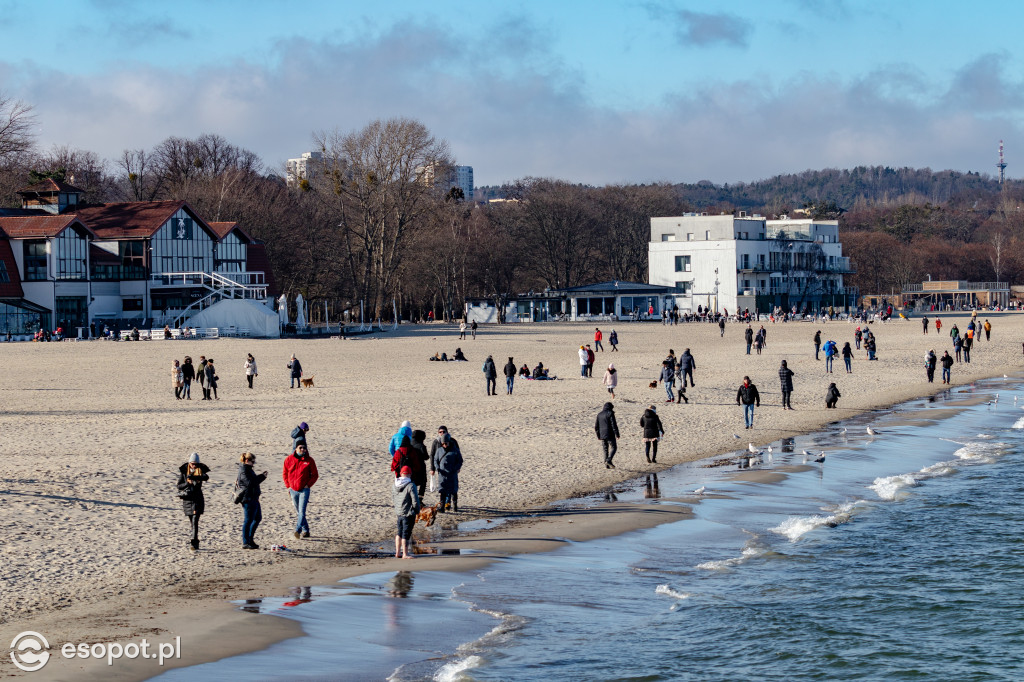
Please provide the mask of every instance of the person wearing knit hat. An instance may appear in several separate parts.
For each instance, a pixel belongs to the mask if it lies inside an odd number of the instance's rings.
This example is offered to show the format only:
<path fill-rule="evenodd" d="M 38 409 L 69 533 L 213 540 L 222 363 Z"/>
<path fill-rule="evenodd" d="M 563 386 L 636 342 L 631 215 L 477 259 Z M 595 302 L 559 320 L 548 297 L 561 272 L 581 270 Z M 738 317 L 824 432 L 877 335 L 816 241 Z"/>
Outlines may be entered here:
<path fill-rule="evenodd" d="M 506 378 L 506 385 L 507 395 L 512 395 L 515 378 L 518 372 L 516 365 L 512 356 L 511 355 L 503 369 L 503 372 Z"/>
<path fill-rule="evenodd" d="M 618 375 L 616 370 L 614 364 L 609 364 L 608 368 L 604 374 L 603 383 L 607 388 L 608 392 L 614 400 L 615 394 L 614 392 L 618 382 Z"/>
<path fill-rule="evenodd" d="M 295 427 L 291 433 L 291 437 L 293 440 L 293 452 L 299 444 L 306 446 L 307 452 L 309 451 L 306 434 L 309 430 L 309 426 L 306 422 L 302 422 Z"/>
<path fill-rule="evenodd" d="M 205 509 L 205 501 L 202 489 L 202 484 L 209 479 L 208 475 L 209 467 L 201 463 L 198 452 L 193 452 L 189 457 L 187 462 L 179 466 L 179 476 L 177 484 L 178 496 L 182 500 L 184 513 L 189 519 L 192 532 L 189 545 L 191 550 L 199 550 L 199 520 Z"/>
<path fill-rule="evenodd" d="M 411 479 L 412 469 L 408 466 L 402 466 L 392 488 L 392 497 L 397 520 L 397 530 L 395 538 L 395 554 L 396 558 L 410 559 L 408 548 L 411 542 L 411 537 L 417 514 L 421 507 L 421 501 L 416 486 Z"/>

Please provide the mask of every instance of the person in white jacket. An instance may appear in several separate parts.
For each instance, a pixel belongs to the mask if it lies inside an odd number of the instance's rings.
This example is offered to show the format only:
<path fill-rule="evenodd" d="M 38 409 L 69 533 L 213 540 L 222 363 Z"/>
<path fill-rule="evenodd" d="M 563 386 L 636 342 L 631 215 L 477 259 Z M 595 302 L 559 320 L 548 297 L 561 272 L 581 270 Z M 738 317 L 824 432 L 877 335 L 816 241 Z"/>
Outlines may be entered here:
<path fill-rule="evenodd" d="M 256 362 L 253 355 L 251 354 L 247 354 L 247 358 L 244 366 L 249 389 L 253 388 L 253 378 L 258 375 Z"/>
<path fill-rule="evenodd" d="M 618 382 L 618 373 L 613 364 L 609 364 L 608 368 L 604 374 L 603 383 L 607 388 L 610 395 L 614 399 L 615 395 L 614 392 Z"/>
<path fill-rule="evenodd" d="M 589 361 L 589 356 L 584 346 L 580 346 L 579 352 L 578 352 L 581 368 L 581 377 L 585 377 L 587 376 L 586 372 Z"/>

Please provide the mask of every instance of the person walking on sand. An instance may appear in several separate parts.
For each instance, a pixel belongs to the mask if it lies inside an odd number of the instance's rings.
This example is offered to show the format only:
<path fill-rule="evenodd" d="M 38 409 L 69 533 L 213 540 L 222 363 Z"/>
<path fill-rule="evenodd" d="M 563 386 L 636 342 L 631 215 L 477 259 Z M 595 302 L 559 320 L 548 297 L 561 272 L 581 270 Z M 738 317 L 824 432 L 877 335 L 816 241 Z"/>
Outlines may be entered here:
<path fill-rule="evenodd" d="M 417 514 L 422 506 L 420 497 L 416 486 L 411 477 L 412 472 L 410 466 L 405 466 L 399 471 L 392 487 L 392 499 L 397 519 L 397 530 L 395 538 L 395 558 L 411 559 L 408 551 Z"/>
<path fill-rule="evenodd" d="M 852 350 L 849 342 L 845 342 L 844 346 L 842 350 L 842 355 L 847 373 L 852 373 L 852 364 L 853 350 Z"/>
<path fill-rule="evenodd" d="M 970 353 L 973 345 L 974 335 L 974 330 L 968 330 L 965 337 L 962 341 L 963 357 L 964 362 L 968 364 L 971 362 L 970 357 Z"/>
<path fill-rule="evenodd" d="M 508 363 L 504 366 L 503 370 L 506 380 L 506 387 L 507 395 L 512 395 L 513 391 L 514 383 L 518 370 L 512 357 L 508 357 Z"/>
<path fill-rule="evenodd" d="M 459 340 L 465 340 L 466 338 L 467 325 L 464 319 L 460 324 L 460 333 Z"/>
<path fill-rule="evenodd" d="M 609 364 L 603 378 L 603 383 L 607 388 L 608 392 L 614 400 L 615 394 L 614 392 L 618 382 L 618 374 L 614 364 Z"/>
<path fill-rule="evenodd" d="M 477 332 L 478 325 L 476 320 L 473 320 L 470 325 L 472 339 L 475 340 Z"/>
<path fill-rule="evenodd" d="M 985 337 L 986 342 L 990 341 L 990 334 L 992 326 L 987 318 L 983 326 Z"/>
<path fill-rule="evenodd" d="M 586 350 L 585 346 L 580 346 L 578 353 L 581 370 L 581 377 L 587 377 L 587 367 L 589 356 Z"/>
<path fill-rule="evenodd" d="M 591 348 L 590 344 L 587 344 L 585 348 L 588 357 L 587 360 L 587 372 L 586 376 L 592 379 L 593 373 L 593 367 L 595 363 L 596 359 L 596 354 Z"/>
<path fill-rule="evenodd" d="M 182 400 L 182 395 L 181 395 L 184 384 L 183 372 L 179 362 L 176 358 L 173 362 L 172 371 L 172 383 L 176 400 Z"/>
<path fill-rule="evenodd" d="M 482 368 L 482 372 L 485 374 L 487 395 L 496 395 L 496 383 L 497 373 L 495 364 L 491 355 L 488 355 Z"/>
<path fill-rule="evenodd" d="M 863 334 L 860 325 L 856 329 L 854 334 L 856 349 L 859 350 L 861 349 Z"/>
<path fill-rule="evenodd" d="M 819 354 L 821 347 L 821 331 L 817 330 L 814 336 L 815 358 L 816 360 L 820 360 Z"/>
<path fill-rule="evenodd" d="M 933 383 L 937 360 L 934 350 L 929 350 L 926 355 L 925 362 L 926 374 L 928 383 Z"/>
<path fill-rule="evenodd" d="M 944 355 L 941 359 L 942 371 L 942 384 L 950 384 L 951 374 L 951 368 L 954 362 L 948 351 L 944 351 Z"/>
<path fill-rule="evenodd" d="M 266 478 L 269 473 L 265 470 L 257 475 L 253 468 L 257 457 L 249 451 L 241 455 L 236 480 L 236 489 L 241 492 L 241 503 L 243 511 L 242 536 L 242 549 L 259 549 L 259 545 L 255 541 L 255 533 L 262 520 L 262 515 L 260 499 L 261 493 L 261 484 Z"/>
<path fill-rule="evenodd" d="M 723 315 L 719 320 L 718 324 L 720 331 L 720 338 L 724 338 L 725 324 L 726 316 Z"/>
<path fill-rule="evenodd" d="M 203 396 L 202 400 L 209 400 L 209 390 L 205 385 L 206 376 L 205 369 L 208 361 L 202 354 L 199 358 L 199 362 L 197 370 L 197 375 Z"/>
<path fill-rule="evenodd" d="M 679 388 L 677 392 L 676 401 L 677 404 L 684 402 L 688 404 L 688 399 L 685 394 L 686 390 L 686 382 L 682 364 L 680 358 L 680 362 L 676 367 L 674 375 L 679 384 Z M 670 361 L 669 366 L 671 367 L 672 363 Z"/>
<path fill-rule="evenodd" d="M 309 453 L 309 449 L 306 435 L 309 430 L 309 426 L 306 422 L 302 422 L 293 429 L 290 435 L 293 441 L 292 447 L 293 451 L 301 444 Z"/>
<path fill-rule="evenodd" d="M 695 386 L 693 379 L 693 372 L 696 367 L 695 360 L 692 355 L 689 348 L 685 348 L 678 362 L 680 370 L 682 382 L 681 383 L 685 386 L 688 377 L 691 388 Z"/>
<path fill-rule="evenodd" d="M 826 356 L 826 372 L 832 374 L 834 358 L 837 354 L 837 345 L 835 341 L 830 339 L 825 344 L 823 348 Z"/>
<path fill-rule="evenodd" d="M 190 391 L 192 381 L 195 379 L 196 375 L 195 369 L 189 356 L 185 356 L 182 367 L 182 373 L 183 381 L 182 394 L 186 400 L 191 400 Z"/>
<path fill-rule="evenodd" d="M 403 438 L 409 437 L 411 438 L 413 432 L 410 421 L 406 420 L 401 423 L 399 428 L 392 437 L 389 443 L 389 453 L 392 457 L 401 445 Z"/>
<path fill-rule="evenodd" d="M 290 388 L 294 388 L 297 384 L 301 389 L 302 365 L 293 353 L 286 367 L 290 370 Z"/>
<path fill-rule="evenodd" d="M 439 511 L 447 511 L 458 512 L 459 474 L 464 462 L 462 454 L 457 441 L 445 430 L 441 432 L 444 427 L 439 427 L 439 435 L 432 445 L 431 466 L 431 472 L 436 473 L 440 504 Z"/>
<path fill-rule="evenodd" d="M 658 380 L 662 383 L 668 397 L 665 402 L 670 403 L 676 400 L 673 390 L 675 379 L 675 374 L 668 360 L 664 360 L 662 364 L 661 372 Z"/>
<path fill-rule="evenodd" d="M 595 432 L 601 443 L 606 469 L 614 469 L 613 459 L 617 450 L 617 440 L 620 436 L 614 412 L 614 407 L 612 403 L 606 402 L 602 410 L 597 416 L 595 424 Z"/>
<path fill-rule="evenodd" d="M 937 317 L 936 316 L 935 322 L 935 326 L 936 332 L 937 334 L 941 332 L 942 324 L 941 319 Z"/>
<path fill-rule="evenodd" d="M 746 344 L 746 354 L 750 356 L 751 347 L 753 343 L 754 333 L 749 323 L 744 333 L 744 336 Z"/>
<path fill-rule="evenodd" d="M 426 491 L 427 479 L 427 467 L 426 462 L 430 459 L 425 444 L 425 439 L 426 433 L 422 430 L 413 430 L 411 441 L 409 448 L 410 466 L 412 470 L 411 477 L 418 490 L 421 499 Z"/>
<path fill-rule="evenodd" d="M 955 336 L 952 340 L 956 362 L 961 362 L 962 358 L 962 341 L 959 336 Z"/>
<path fill-rule="evenodd" d="M 753 429 L 754 413 L 755 405 L 759 407 L 760 397 L 756 385 L 751 383 L 749 376 L 744 376 L 742 384 L 737 391 L 736 400 L 737 405 L 743 404 L 744 412 L 745 428 L 749 429 Z"/>
<path fill-rule="evenodd" d="M 204 370 L 207 384 L 207 394 L 212 395 L 214 400 L 219 400 L 217 392 L 219 378 L 216 374 L 216 370 L 214 366 L 214 362 L 212 358 L 206 360 L 206 365 Z"/>
<path fill-rule="evenodd" d="M 603 334 L 599 328 L 595 328 L 594 339 L 594 351 L 603 351 L 602 338 L 603 340 Z"/>
<path fill-rule="evenodd" d="M 778 375 L 779 373 L 782 397 L 782 405 L 783 409 L 792 410 L 791 403 L 791 394 L 793 390 L 793 383 L 792 379 L 794 375 L 793 371 L 789 369 L 786 360 L 782 360 Z"/>
<path fill-rule="evenodd" d="M 179 468 L 179 476 L 177 484 L 178 496 L 182 500 L 184 513 L 189 518 L 191 527 L 191 535 L 190 546 L 191 550 L 199 550 L 199 520 L 205 509 L 205 501 L 202 486 L 203 482 L 209 480 L 209 467 L 201 462 L 197 452 L 193 452 L 186 463 L 182 464 Z"/>
<path fill-rule="evenodd" d="M 923 330 L 923 334 L 926 335 L 929 333 L 929 320 L 927 316 L 923 316 L 922 319 Z"/>
<path fill-rule="evenodd" d="M 253 381 L 254 377 L 258 376 L 256 362 L 253 355 L 249 352 L 244 366 L 249 389 L 253 389 Z"/>
<path fill-rule="evenodd" d="M 661 421 L 656 412 L 656 406 L 650 405 L 644 413 L 640 420 L 640 426 L 642 427 L 645 456 L 648 463 L 656 463 L 657 452 L 659 440 L 664 434 L 664 429 Z"/>
<path fill-rule="evenodd" d="M 306 538 L 310 537 L 310 532 L 306 514 L 311 488 L 318 480 L 318 471 L 315 461 L 308 453 L 305 445 L 300 444 L 295 449 L 284 461 L 282 475 L 283 481 L 289 492 L 297 514 L 294 536 L 297 540 L 300 536 Z"/>
<path fill-rule="evenodd" d="M 612 329 L 609 336 L 609 343 L 611 347 L 611 352 L 617 352 L 618 339 L 616 330 Z"/>

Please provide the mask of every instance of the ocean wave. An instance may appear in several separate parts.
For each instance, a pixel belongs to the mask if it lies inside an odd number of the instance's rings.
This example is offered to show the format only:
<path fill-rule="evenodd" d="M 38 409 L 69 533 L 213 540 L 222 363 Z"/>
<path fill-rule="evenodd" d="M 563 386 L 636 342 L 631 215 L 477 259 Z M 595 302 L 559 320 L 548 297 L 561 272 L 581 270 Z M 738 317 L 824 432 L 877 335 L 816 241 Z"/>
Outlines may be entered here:
<path fill-rule="evenodd" d="M 745 547 L 742 551 L 741 556 L 727 559 L 704 562 L 695 567 L 703 570 L 723 570 L 743 563 L 753 558 L 763 555 L 767 550 L 763 548 Z"/>
<path fill-rule="evenodd" d="M 904 492 L 906 488 L 915 487 L 919 485 L 918 477 L 914 474 L 900 474 L 900 475 L 876 478 L 873 483 L 869 488 L 875 491 L 879 498 L 890 501 L 894 500 Z"/>
<path fill-rule="evenodd" d="M 941 462 L 921 469 L 920 472 L 924 477 L 932 478 L 937 477 L 947 476 L 957 472 L 958 469 L 955 467 L 953 462 Z"/>
<path fill-rule="evenodd" d="M 800 517 L 790 517 L 778 526 L 769 530 L 787 538 L 794 543 L 807 533 L 823 526 L 833 527 L 847 522 L 851 519 L 854 508 L 863 502 L 861 501 L 841 504 L 829 514 Z"/>
<path fill-rule="evenodd" d="M 655 594 L 661 594 L 672 597 L 674 599 L 680 600 L 690 598 L 691 594 L 682 592 L 675 590 L 666 584 L 656 586 Z"/>
<path fill-rule="evenodd" d="M 447 663 L 438 670 L 434 677 L 435 682 L 456 682 L 466 679 L 473 679 L 469 676 L 463 674 L 467 671 L 481 666 L 484 661 L 481 657 L 475 655 L 471 655 L 467 657 Z"/>
<path fill-rule="evenodd" d="M 1024 417 L 1022 417 L 1016 421 L 1013 425 L 1012 428 L 1016 429 L 1020 429 L 1024 428 Z"/>
<path fill-rule="evenodd" d="M 969 442 L 954 452 L 955 456 L 962 460 L 973 461 L 979 463 L 992 463 L 1005 451 L 1006 444 L 1001 442 L 981 443 L 973 442 Z"/>

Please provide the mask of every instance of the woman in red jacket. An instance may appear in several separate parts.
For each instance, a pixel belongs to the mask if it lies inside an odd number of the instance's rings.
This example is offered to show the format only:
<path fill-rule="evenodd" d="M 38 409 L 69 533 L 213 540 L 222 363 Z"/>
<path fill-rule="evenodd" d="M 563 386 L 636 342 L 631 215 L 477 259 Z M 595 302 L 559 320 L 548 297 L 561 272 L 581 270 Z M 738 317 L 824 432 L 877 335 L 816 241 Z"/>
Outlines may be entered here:
<path fill-rule="evenodd" d="M 290 494 L 298 516 L 294 533 L 295 538 L 304 537 L 310 537 L 309 528 L 306 517 L 306 509 L 308 504 L 310 489 L 316 482 L 318 478 L 318 472 L 316 464 L 312 457 L 308 455 L 305 444 L 298 444 L 293 453 L 285 459 L 283 467 L 283 480 Z"/>

